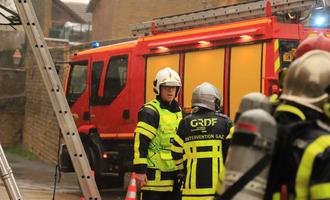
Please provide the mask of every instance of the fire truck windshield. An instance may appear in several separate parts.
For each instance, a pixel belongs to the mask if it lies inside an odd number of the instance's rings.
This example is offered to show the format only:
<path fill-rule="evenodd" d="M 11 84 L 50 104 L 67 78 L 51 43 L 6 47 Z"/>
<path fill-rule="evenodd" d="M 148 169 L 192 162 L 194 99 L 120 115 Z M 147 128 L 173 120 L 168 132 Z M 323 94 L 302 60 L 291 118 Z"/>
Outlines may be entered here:
<path fill-rule="evenodd" d="M 87 71 L 88 62 L 86 60 L 85 62 L 73 63 L 71 66 L 69 77 L 67 92 L 67 98 L 70 108 L 82 94 L 85 90 L 86 89 Z"/>

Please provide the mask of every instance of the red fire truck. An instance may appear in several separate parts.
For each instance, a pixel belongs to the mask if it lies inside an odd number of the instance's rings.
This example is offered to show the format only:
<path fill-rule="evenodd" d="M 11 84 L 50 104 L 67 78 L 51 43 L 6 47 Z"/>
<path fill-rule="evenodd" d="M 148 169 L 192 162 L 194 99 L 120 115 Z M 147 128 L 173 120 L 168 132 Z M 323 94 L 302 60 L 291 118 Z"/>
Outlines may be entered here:
<path fill-rule="evenodd" d="M 270 11 L 270 7 L 264 6 L 264 1 L 259 2 L 264 17 L 237 21 L 232 19 L 242 17 L 242 12 L 237 8 L 248 9 L 248 13 L 256 12 L 251 4 L 243 4 L 222 8 L 228 14 L 223 14 L 223 18 L 231 18 L 233 22 L 162 33 L 157 34 L 159 23 L 151 22 L 150 29 L 154 34 L 139 37 L 135 40 L 92 49 L 80 52 L 71 57 L 71 67 L 66 84 L 66 95 L 73 114 L 76 118 L 76 123 L 90 163 L 96 174 L 96 180 L 99 186 L 105 186 L 105 182 L 121 184 L 123 174 L 129 170 L 133 156 L 133 141 L 134 131 L 137 121 L 137 113 L 143 104 L 154 98 L 152 83 L 157 71 L 167 66 L 177 71 L 182 79 L 182 88 L 177 100 L 185 111 L 189 111 L 191 104 L 191 98 L 192 90 L 199 84 L 206 81 L 214 84 L 223 95 L 223 112 L 233 119 L 242 96 L 250 92 L 261 92 L 269 96 L 276 88 L 277 72 L 283 67 L 289 66 L 294 50 L 300 41 L 308 36 L 330 31 L 326 29 L 305 27 L 299 23 L 287 23 L 279 22 L 278 17 L 270 16 L 274 11 L 274 7 L 304 10 L 308 10 L 310 6 L 307 1 L 287 0 L 283 7 L 273 4 L 273 11 Z M 62 171 L 70 171 L 70 159 L 63 145 L 61 157 Z M 228 12 L 233 9 L 237 9 L 232 14 Z M 117 181 L 108 178 L 118 177 Z M 292 8 L 295 2 L 300 4 Z M 147 29 L 145 24 L 142 29 Z M 184 20 L 179 18 L 180 23 Z M 196 15 L 201 13 L 191 13 Z M 245 14 L 245 18 L 249 15 Z"/>

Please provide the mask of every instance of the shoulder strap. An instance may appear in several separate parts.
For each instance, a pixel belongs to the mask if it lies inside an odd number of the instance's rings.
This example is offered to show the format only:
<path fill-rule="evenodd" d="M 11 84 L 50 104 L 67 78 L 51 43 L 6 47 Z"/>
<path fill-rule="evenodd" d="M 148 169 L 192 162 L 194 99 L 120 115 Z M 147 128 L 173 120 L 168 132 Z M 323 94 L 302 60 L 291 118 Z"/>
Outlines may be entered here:
<path fill-rule="evenodd" d="M 155 99 L 145 104 L 144 107 L 147 107 L 157 112 L 158 114 L 159 112 L 159 108 L 158 107 L 160 106 L 157 106 L 157 103 Z"/>
<path fill-rule="evenodd" d="M 286 104 L 283 104 L 279 105 L 276 109 L 274 114 L 275 116 L 280 112 L 288 112 L 293 114 L 297 116 L 302 120 L 306 120 L 306 117 L 304 113 L 298 108 L 294 106 Z"/>
<path fill-rule="evenodd" d="M 236 194 L 243 189 L 245 185 L 253 179 L 267 166 L 271 160 L 271 155 L 269 154 L 267 154 L 263 157 L 253 166 L 243 175 L 231 186 L 221 195 L 216 197 L 215 199 L 218 200 L 229 200 L 233 198 Z"/>

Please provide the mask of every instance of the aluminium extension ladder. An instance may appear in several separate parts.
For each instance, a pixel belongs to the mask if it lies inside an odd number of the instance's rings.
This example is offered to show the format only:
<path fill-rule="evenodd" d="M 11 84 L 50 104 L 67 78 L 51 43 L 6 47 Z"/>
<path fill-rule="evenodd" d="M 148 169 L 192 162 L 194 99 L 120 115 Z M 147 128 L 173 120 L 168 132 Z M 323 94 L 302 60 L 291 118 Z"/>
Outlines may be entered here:
<path fill-rule="evenodd" d="M 56 71 L 55 66 L 46 43 L 32 4 L 31 0 L 14 0 L 19 16 L 27 36 L 40 71 L 49 96 L 63 137 L 67 145 L 68 149 L 81 189 L 86 200 L 100 200 L 101 197 L 97 187 L 85 152 L 76 126 L 69 107 L 65 97 L 63 88 Z"/>

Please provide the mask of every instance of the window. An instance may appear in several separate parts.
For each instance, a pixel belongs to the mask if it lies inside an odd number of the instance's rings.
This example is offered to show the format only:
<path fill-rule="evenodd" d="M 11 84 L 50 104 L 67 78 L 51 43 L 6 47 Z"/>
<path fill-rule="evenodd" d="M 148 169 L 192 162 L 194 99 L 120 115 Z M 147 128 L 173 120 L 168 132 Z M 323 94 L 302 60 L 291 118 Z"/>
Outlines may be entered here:
<path fill-rule="evenodd" d="M 82 61 L 84 62 L 74 63 L 72 64 L 69 76 L 69 82 L 67 92 L 67 99 L 70 107 L 71 106 L 72 106 L 82 94 L 85 90 L 86 88 L 87 70 L 88 62 L 86 61 Z"/>
<path fill-rule="evenodd" d="M 279 43 L 280 62 L 280 66 L 281 68 L 285 67 L 289 67 L 289 66 L 293 60 L 293 57 L 299 43 L 298 41 L 282 40 L 280 40 Z"/>
<path fill-rule="evenodd" d="M 110 59 L 106 73 L 106 76 L 104 86 L 104 93 L 102 99 L 102 101 L 99 97 L 100 101 L 97 101 L 97 104 L 100 105 L 110 104 L 118 95 L 123 89 L 125 87 L 127 79 L 127 74 L 128 56 L 126 55 L 121 55 L 119 56 L 115 56 Z"/>
<path fill-rule="evenodd" d="M 100 100 L 99 95 L 98 97 L 98 93 L 100 82 L 100 78 L 103 70 L 104 62 L 102 61 L 98 61 L 100 62 L 95 62 L 92 64 L 92 68 L 91 91 L 91 99 L 90 101 L 91 105 L 97 105 Z"/>

